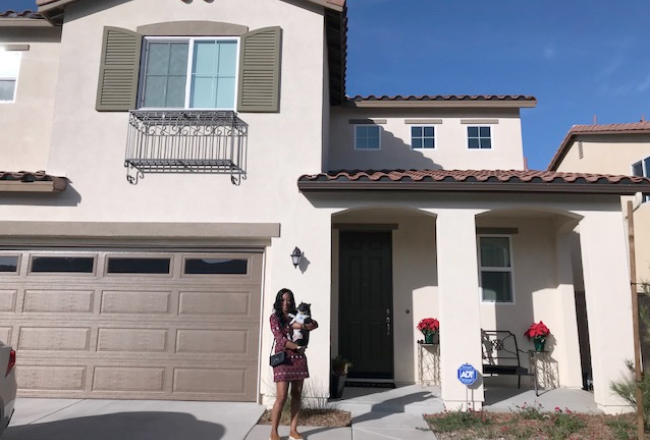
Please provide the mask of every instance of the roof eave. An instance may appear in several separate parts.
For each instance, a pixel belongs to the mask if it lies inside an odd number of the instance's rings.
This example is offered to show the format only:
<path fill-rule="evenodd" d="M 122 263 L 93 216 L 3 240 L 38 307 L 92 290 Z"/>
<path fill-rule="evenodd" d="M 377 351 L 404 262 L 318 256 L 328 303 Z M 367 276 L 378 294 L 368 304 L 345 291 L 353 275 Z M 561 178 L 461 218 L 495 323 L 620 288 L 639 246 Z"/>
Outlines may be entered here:
<path fill-rule="evenodd" d="M 0 21 L 0 27 L 27 28 L 32 28 L 36 27 L 43 28 L 51 28 L 54 26 L 48 21 L 43 19 L 27 18 L 2 18 Z"/>
<path fill-rule="evenodd" d="M 340 182 L 328 181 L 298 181 L 298 189 L 302 192 L 345 191 L 414 191 L 445 192 L 518 193 L 551 193 L 574 194 L 596 194 L 633 195 L 639 192 L 650 193 L 650 186 L 641 187 L 633 184 L 592 184 L 570 183 L 533 183 L 527 182 L 523 183 L 505 182 L 417 182 L 375 181 L 344 181 Z"/>
<path fill-rule="evenodd" d="M 537 104 L 537 100 L 470 100 L 425 100 L 413 101 L 409 100 L 395 101 L 373 100 L 368 100 L 364 101 L 347 101 L 342 106 L 353 108 L 383 108 L 387 109 L 400 108 L 534 108 Z"/>

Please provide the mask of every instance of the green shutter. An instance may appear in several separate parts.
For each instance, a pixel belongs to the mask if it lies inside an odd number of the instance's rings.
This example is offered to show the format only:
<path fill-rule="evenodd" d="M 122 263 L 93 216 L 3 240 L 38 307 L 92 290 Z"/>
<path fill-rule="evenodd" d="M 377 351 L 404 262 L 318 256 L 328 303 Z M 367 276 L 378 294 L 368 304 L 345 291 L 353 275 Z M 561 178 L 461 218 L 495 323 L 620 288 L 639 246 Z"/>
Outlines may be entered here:
<path fill-rule="evenodd" d="M 253 31 L 242 35 L 241 40 L 239 75 L 239 87 L 237 107 L 239 112 L 279 112 L 280 78 L 281 27 L 270 27 Z"/>
<path fill-rule="evenodd" d="M 138 88 L 138 82 L 142 41 L 142 36 L 134 31 L 113 27 L 105 27 L 103 40 L 96 107 L 96 111 L 127 111 L 135 108 Z"/>

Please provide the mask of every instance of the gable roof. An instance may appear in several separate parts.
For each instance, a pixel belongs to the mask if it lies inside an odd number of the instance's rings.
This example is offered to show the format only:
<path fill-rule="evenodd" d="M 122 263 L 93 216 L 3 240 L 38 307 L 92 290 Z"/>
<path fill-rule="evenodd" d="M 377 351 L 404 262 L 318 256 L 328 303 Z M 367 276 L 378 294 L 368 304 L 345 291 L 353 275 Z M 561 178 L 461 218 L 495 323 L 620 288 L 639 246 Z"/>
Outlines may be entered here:
<path fill-rule="evenodd" d="M 595 134 L 602 135 L 625 134 L 646 134 L 650 133 L 650 121 L 642 121 L 634 123 L 602 124 L 600 125 L 595 124 L 591 125 L 575 125 L 571 127 L 551 161 L 548 167 L 548 171 L 553 171 L 557 169 L 569 150 L 576 136 L 581 135 L 588 135 Z"/>
<path fill-rule="evenodd" d="M 523 170 L 342 170 L 312 175 L 301 175 L 298 180 L 298 187 L 301 192 L 318 191 L 355 190 L 424 191 L 439 192 L 489 192 L 493 193 L 512 192 L 537 193 L 624 194 L 633 194 L 637 192 L 650 193 L 650 180 L 645 177 L 578 173 L 562 173 L 546 171 Z"/>

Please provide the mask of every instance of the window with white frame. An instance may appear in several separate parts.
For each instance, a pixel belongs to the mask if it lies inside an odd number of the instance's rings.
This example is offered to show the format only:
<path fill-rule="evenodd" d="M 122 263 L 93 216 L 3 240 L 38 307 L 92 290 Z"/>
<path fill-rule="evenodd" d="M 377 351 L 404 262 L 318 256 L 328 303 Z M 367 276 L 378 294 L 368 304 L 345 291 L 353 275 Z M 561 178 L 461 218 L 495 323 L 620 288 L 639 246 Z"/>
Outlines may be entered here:
<path fill-rule="evenodd" d="M 479 261 L 481 280 L 482 300 L 486 302 L 509 303 L 513 302 L 513 276 L 511 254 L 511 241 L 509 236 L 479 236 Z"/>
<path fill-rule="evenodd" d="M 379 150 L 381 147 L 380 137 L 381 131 L 381 127 L 376 125 L 357 125 L 355 128 L 355 149 L 360 150 Z"/>
<path fill-rule="evenodd" d="M 435 149 L 435 126 L 411 126 L 411 145 L 412 149 Z"/>
<path fill-rule="evenodd" d="M 468 149 L 492 149 L 491 132 L 491 127 L 487 126 L 467 126 L 468 132 Z"/>
<path fill-rule="evenodd" d="M 238 64 L 238 40 L 230 38 L 153 38 L 145 38 L 143 64 L 141 72 L 139 108 L 174 108 L 217 109 L 230 110 L 235 108 Z"/>
<path fill-rule="evenodd" d="M 650 157 L 646 157 L 646 158 L 633 164 L 632 167 L 632 174 L 636 176 L 647 177 L 645 178 L 650 178 Z M 650 195 L 644 195 L 644 202 L 650 201 Z"/>
<path fill-rule="evenodd" d="M 19 72 L 21 57 L 21 52 L 15 52 L 1 51 L 0 49 L 0 102 L 10 103 L 15 101 L 17 80 Z"/>

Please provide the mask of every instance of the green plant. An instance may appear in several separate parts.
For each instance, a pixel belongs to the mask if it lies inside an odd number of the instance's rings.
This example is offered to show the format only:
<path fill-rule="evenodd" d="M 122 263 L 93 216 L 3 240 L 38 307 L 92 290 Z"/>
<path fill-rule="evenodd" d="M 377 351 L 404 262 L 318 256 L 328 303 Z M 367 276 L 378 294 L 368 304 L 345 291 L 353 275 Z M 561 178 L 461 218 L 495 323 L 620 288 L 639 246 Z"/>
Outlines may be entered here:
<path fill-rule="evenodd" d="M 543 420 L 549 418 L 548 414 L 542 413 L 542 404 L 535 402 L 531 405 L 528 405 L 525 401 L 521 406 L 515 405 L 517 409 L 517 413 L 524 419 L 529 420 Z"/>
<path fill-rule="evenodd" d="M 430 417 L 426 419 L 434 432 L 445 432 L 460 431 L 470 429 L 474 429 L 487 426 L 491 424 L 491 420 L 487 412 L 481 411 L 470 411 L 466 412 L 462 411 L 448 411 Z"/>
<path fill-rule="evenodd" d="M 636 407 L 636 394 L 637 386 L 641 389 L 643 400 L 643 416 L 646 429 L 650 429 L 650 375 L 647 371 L 642 376 L 641 381 L 637 384 L 635 380 L 635 368 L 632 361 L 628 360 L 625 365 L 630 373 L 629 377 L 623 379 L 619 381 L 610 383 L 611 390 L 624 400 L 628 402 L 631 406 Z M 644 329 L 644 333 L 643 337 L 646 342 L 650 342 L 650 311 L 647 307 L 639 305 L 639 317 Z M 650 282 L 644 282 L 641 284 L 643 293 L 646 297 L 650 297 Z"/>
<path fill-rule="evenodd" d="M 571 434 L 575 433 L 586 427 L 586 423 L 578 416 L 570 412 L 557 411 L 556 407 L 556 412 L 552 417 L 552 423 L 544 424 L 544 430 L 552 440 L 562 440 L 570 438 Z"/>
<path fill-rule="evenodd" d="M 636 433 L 632 431 L 636 428 L 632 424 L 624 420 L 618 419 L 610 420 L 604 422 L 615 434 L 617 439 L 622 440 L 629 440 L 635 437 Z"/>
<path fill-rule="evenodd" d="M 347 376 L 349 369 L 353 366 L 352 362 L 351 362 L 341 355 L 337 355 L 332 361 L 332 372 L 339 376 Z"/>

